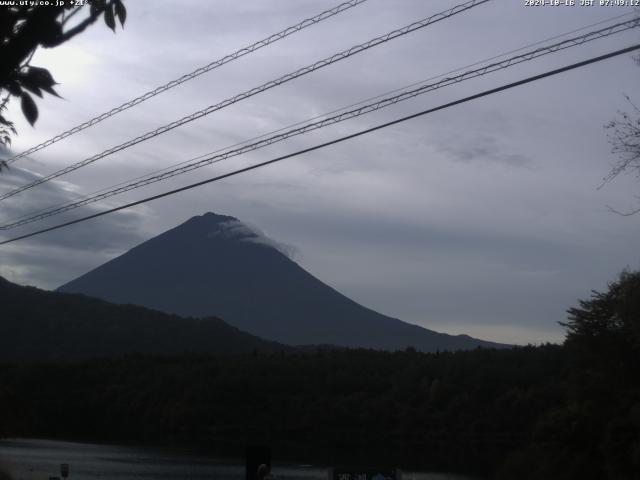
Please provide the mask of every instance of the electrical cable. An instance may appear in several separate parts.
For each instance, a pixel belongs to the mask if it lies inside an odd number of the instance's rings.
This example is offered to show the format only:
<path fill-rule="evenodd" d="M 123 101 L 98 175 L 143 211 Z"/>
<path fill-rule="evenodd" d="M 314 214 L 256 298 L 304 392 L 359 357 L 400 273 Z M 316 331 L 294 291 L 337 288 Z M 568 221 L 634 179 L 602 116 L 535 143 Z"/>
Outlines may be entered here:
<path fill-rule="evenodd" d="M 566 32 L 502 53 L 450 71 L 427 78 L 359 101 L 312 117 L 241 141 L 175 164 L 108 186 L 87 194 L 75 194 L 76 200 L 70 200 L 13 218 L 8 222 L 13 222 L 71 204 L 78 200 L 90 197 L 117 187 L 167 171 L 178 166 L 193 162 L 213 154 L 258 140 L 292 128 L 348 109 L 416 86 L 481 64 L 554 40 L 624 17 L 635 16 L 633 11 L 603 20 Z"/>
<path fill-rule="evenodd" d="M 0 195 L 0 201 L 88 165 L 100 159 L 147 140 L 233 104 L 329 65 L 369 49 L 458 14 L 492 0 L 471 0 L 447 10 L 392 31 L 384 35 L 377 37 L 290 73 L 271 81 L 218 103 L 210 106 L 116 146 L 22 186 Z"/>
<path fill-rule="evenodd" d="M 0 242 L 0 246 L 92 219 L 188 190 L 278 162 L 290 158 L 349 140 L 384 128 L 464 103 L 509 89 L 601 61 L 631 52 L 640 49 L 640 43 L 632 46 L 540 74 L 536 75 L 473 95 L 388 122 L 345 136 L 266 161 L 172 190 L 100 212 L 56 225 Z"/>
<path fill-rule="evenodd" d="M 112 189 L 89 195 L 78 201 L 66 203 L 62 206 L 41 211 L 30 216 L 0 226 L 0 230 L 6 230 L 37 221 L 129 191 L 204 167 L 284 140 L 299 135 L 375 111 L 443 87 L 481 76 L 553 53 L 634 28 L 640 25 L 640 19 L 634 19 L 543 47 L 452 77 L 448 77 L 436 83 L 423 85 L 418 88 L 398 94 L 322 120 L 291 129 L 279 134 L 218 154 L 218 151 L 196 157 L 194 161 L 183 162 L 173 169 L 166 169 L 155 175 L 148 175 L 132 181 L 121 184 Z"/>
<path fill-rule="evenodd" d="M 6 160 L 7 165 L 12 163 L 26 156 L 49 146 L 63 139 L 99 123 L 108 118 L 124 111 L 168 90 L 221 66 L 278 41 L 286 37 L 367 1 L 368 0 L 350 0 L 285 29 L 250 45 L 218 59 L 210 63 L 141 95 L 91 119 L 57 135 Z"/>

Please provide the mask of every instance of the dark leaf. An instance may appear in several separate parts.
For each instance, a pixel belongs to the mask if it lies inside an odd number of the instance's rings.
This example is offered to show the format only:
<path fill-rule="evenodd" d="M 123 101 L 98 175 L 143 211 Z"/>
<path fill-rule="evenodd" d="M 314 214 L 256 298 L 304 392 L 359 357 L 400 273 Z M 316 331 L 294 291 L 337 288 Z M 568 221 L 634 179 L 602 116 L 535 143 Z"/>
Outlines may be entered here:
<path fill-rule="evenodd" d="M 104 12 L 104 18 L 106 25 L 110 28 L 115 32 L 115 21 L 114 14 L 113 10 L 111 6 L 108 6 Z"/>
<path fill-rule="evenodd" d="M 30 66 L 27 73 L 29 77 L 34 79 L 36 83 L 40 88 L 44 88 L 46 86 L 52 86 L 56 84 L 56 83 L 49 71 L 47 69 L 39 67 L 34 67 Z"/>
<path fill-rule="evenodd" d="M 62 25 L 55 20 L 53 17 L 50 21 L 46 22 L 40 26 L 39 32 L 39 42 L 43 47 L 48 48 L 57 46 L 59 44 L 59 40 L 62 35 Z"/>
<path fill-rule="evenodd" d="M 33 93 L 39 97 L 42 98 L 42 94 L 40 88 L 31 84 L 26 84 L 28 83 L 23 82 L 23 87 L 27 90 Z"/>
<path fill-rule="evenodd" d="M 38 110 L 36 105 L 34 101 L 28 93 L 23 92 L 21 96 L 21 106 L 23 113 L 28 121 L 33 126 L 36 121 L 38 117 Z"/>
<path fill-rule="evenodd" d="M 97 16 L 104 9 L 105 1 L 106 0 L 91 0 L 90 9 L 90 15 L 93 16 Z"/>
<path fill-rule="evenodd" d="M 9 134 L 8 130 L 14 134 L 18 133 L 17 132 L 14 126 L 13 122 L 10 121 L 5 118 L 1 115 L 0 116 L 0 124 L 1 124 L 8 128 L 2 128 L 0 131 L 3 134 Z"/>
<path fill-rule="evenodd" d="M 63 98 L 51 87 L 47 86 L 48 87 L 42 87 L 42 89 L 50 94 L 55 96 L 59 98 Z"/>
<path fill-rule="evenodd" d="M 126 9 L 124 5 L 121 0 L 114 0 L 114 2 L 115 12 L 120 21 L 122 27 L 124 27 L 124 24 L 126 20 L 126 16 L 127 14 Z"/>
<path fill-rule="evenodd" d="M 17 96 L 21 96 L 22 94 L 22 89 L 19 84 L 16 81 L 12 81 L 5 86 L 6 88 L 12 95 Z"/>
<path fill-rule="evenodd" d="M 52 87 L 56 83 L 48 70 L 38 67 L 29 67 L 19 74 L 19 81 L 24 88 L 41 97 L 41 89 L 51 94 L 59 97 L 59 96 Z"/>

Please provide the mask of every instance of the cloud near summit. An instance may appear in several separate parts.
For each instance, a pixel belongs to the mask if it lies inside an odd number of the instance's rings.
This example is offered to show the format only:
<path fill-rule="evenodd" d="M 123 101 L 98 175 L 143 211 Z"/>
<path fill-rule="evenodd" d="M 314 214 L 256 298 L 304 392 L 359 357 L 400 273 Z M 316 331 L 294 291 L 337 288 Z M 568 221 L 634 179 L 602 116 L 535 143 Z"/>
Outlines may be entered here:
<path fill-rule="evenodd" d="M 220 236 L 231 239 L 238 239 L 241 241 L 264 245 L 277 250 L 288 258 L 294 260 L 298 251 L 296 247 L 276 241 L 270 238 L 256 226 L 252 225 L 248 225 L 238 220 L 229 220 L 218 224 L 216 229 L 212 230 L 208 236 Z"/>

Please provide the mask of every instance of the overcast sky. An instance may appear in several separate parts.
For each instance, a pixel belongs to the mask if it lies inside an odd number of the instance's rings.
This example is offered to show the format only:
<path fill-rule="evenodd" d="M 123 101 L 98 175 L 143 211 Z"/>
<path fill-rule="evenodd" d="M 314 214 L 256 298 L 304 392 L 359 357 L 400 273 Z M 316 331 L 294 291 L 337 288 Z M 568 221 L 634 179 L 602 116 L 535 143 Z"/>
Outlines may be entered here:
<path fill-rule="evenodd" d="M 639 181 L 625 176 L 597 189 L 614 160 L 603 126 L 628 106 L 623 93 L 640 100 L 640 68 L 626 55 L 436 113 L 274 165 L 89 222 L 0 247 L 0 275 L 18 283 L 53 289 L 149 238 L 206 211 L 235 216 L 276 240 L 293 247 L 295 261 L 320 279 L 368 308 L 436 330 L 513 343 L 562 341 L 565 310 L 595 289 L 603 289 L 624 267 L 639 268 L 640 215 L 625 218 L 610 212 L 606 205 L 622 210 L 638 207 Z M 2 202 L 0 220 L 5 221 L 374 96 L 582 27 L 633 11 L 626 7 L 526 7 L 524 0 L 496 0 L 283 85 Z M 58 49 L 38 51 L 31 64 L 51 69 L 63 101 L 50 96 L 38 102 L 41 115 L 34 129 L 25 122 L 15 101 L 8 110 L 19 131 L 11 147 L 17 153 L 161 84 L 339 3 L 319 0 L 221 1 L 127 0 L 127 25 L 115 35 L 101 23 Z M 0 192 L 8 190 L 322 58 L 462 2 L 442 0 L 372 0 L 202 76 L 14 164 L 11 171 L 0 176 Z M 637 43 L 639 28 L 477 79 L 442 89 L 379 112 L 261 150 L 37 224 L 42 227 L 117 205 L 312 145 L 521 78 Z M 0 234 L 3 239 L 34 230 L 35 224 Z"/>

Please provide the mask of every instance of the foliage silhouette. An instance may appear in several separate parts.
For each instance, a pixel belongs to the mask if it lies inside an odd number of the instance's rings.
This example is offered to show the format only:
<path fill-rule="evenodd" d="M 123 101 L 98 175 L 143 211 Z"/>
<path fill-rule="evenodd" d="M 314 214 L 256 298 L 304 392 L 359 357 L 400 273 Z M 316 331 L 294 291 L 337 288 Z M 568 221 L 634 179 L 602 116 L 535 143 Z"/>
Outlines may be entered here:
<path fill-rule="evenodd" d="M 37 47 L 54 48 L 66 42 L 84 31 L 102 16 L 107 26 L 115 32 L 116 27 L 115 18 L 117 17 L 123 27 L 126 19 L 126 9 L 121 0 L 90 0 L 86 2 L 54 2 L 44 5 L 40 2 L 17 2 L 12 6 L 3 6 L 0 18 L 0 57 L 0 94 L 3 98 L 0 102 L 0 145 L 9 145 L 12 134 L 16 134 L 14 123 L 2 115 L 10 98 L 20 99 L 22 111 L 29 123 L 34 125 L 38 117 L 38 109 L 32 95 L 42 97 L 43 92 L 58 96 L 53 87 L 57 84 L 50 72 L 46 69 L 29 65 Z M 86 12 L 85 18 L 80 19 L 78 15 Z"/>

